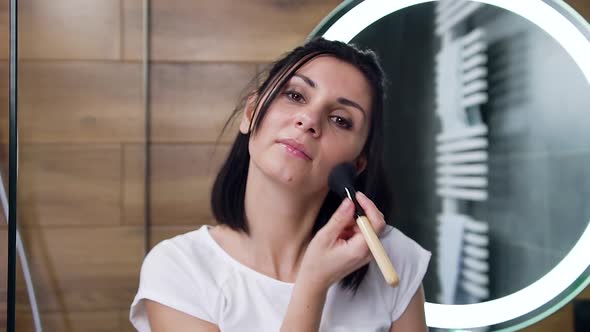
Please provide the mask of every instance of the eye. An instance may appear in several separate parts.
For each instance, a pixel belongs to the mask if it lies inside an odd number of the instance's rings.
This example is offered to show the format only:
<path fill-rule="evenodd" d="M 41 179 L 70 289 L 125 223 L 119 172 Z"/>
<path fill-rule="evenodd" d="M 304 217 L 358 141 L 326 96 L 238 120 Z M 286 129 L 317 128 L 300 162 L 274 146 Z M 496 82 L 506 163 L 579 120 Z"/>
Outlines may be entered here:
<path fill-rule="evenodd" d="M 285 91 L 285 95 L 291 100 L 296 102 L 301 103 L 305 102 L 305 99 L 301 93 L 295 91 L 289 90 L 287 91 Z"/>
<path fill-rule="evenodd" d="M 332 116 L 331 115 L 330 120 L 338 126 L 344 129 L 351 129 L 353 125 L 352 121 L 349 120 L 340 116 Z"/>

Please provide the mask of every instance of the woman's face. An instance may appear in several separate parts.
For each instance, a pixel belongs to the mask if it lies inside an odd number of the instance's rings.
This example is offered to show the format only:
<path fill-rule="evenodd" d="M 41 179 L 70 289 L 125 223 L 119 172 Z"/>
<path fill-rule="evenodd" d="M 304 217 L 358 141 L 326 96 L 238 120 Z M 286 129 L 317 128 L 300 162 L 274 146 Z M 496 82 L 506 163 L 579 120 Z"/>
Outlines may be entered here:
<path fill-rule="evenodd" d="M 359 172 L 363 170 L 366 164 L 365 158 L 360 155 L 368 135 L 371 112 L 371 92 L 369 84 L 361 71 L 352 65 L 331 56 L 320 56 L 303 65 L 286 84 L 270 106 L 259 127 L 250 138 L 249 149 L 251 159 L 250 168 L 254 167 L 273 180 L 289 185 L 304 193 L 326 192 L 328 175 L 334 166 L 345 161 L 351 161 L 355 163 Z M 239 130 L 247 134 L 252 111 L 248 106 Z"/>

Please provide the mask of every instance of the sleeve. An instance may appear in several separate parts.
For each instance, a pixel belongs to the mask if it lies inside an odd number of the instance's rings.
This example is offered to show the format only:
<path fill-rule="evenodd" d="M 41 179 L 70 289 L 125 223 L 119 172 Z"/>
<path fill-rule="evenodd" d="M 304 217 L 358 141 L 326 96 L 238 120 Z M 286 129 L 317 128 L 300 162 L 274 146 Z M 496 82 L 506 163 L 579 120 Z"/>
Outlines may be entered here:
<path fill-rule="evenodd" d="M 148 299 L 206 321 L 217 324 L 218 315 L 213 311 L 220 306 L 215 304 L 220 300 L 221 291 L 216 287 L 209 271 L 203 271 L 206 264 L 199 264 L 199 260 L 189 255 L 179 246 L 167 240 L 155 246 L 145 258 L 141 268 L 139 289 L 132 303 L 129 318 L 134 327 L 141 332 L 151 332 L 143 300 Z"/>
<path fill-rule="evenodd" d="M 416 292 L 421 285 L 431 257 L 431 253 L 423 248 L 413 240 L 394 228 L 391 232 L 393 238 L 389 241 L 390 247 L 390 256 L 398 274 L 400 279 L 399 286 L 395 289 L 393 297 L 393 306 L 391 314 L 391 318 L 392 322 L 396 321 L 404 312 Z"/>

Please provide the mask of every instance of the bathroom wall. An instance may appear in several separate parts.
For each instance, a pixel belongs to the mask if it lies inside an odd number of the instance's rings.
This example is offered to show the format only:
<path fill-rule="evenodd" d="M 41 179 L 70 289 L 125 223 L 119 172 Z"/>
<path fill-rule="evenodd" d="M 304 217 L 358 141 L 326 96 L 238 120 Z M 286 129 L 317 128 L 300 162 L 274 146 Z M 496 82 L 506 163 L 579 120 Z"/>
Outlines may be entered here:
<path fill-rule="evenodd" d="M 227 148 L 229 134 L 215 150 L 217 134 L 243 86 L 262 66 L 301 41 L 340 1 L 276 0 L 232 1 L 153 0 L 151 30 L 151 69 L 149 114 L 143 102 L 142 0 L 24 0 L 20 2 L 20 46 L 19 123 L 20 127 L 19 222 L 32 270 L 45 331 L 133 331 L 128 320 L 128 308 L 137 286 L 139 269 L 145 251 L 144 240 L 149 234 L 151 247 L 160 240 L 212 222 L 208 204 L 208 193 L 214 171 Z M 437 128 L 431 113 L 433 90 L 418 76 L 393 85 L 391 99 L 396 101 L 400 119 L 391 119 L 386 128 L 393 136 L 388 162 L 400 171 L 410 166 L 416 170 L 411 174 L 393 173 L 393 180 L 399 189 L 394 222 L 428 248 L 433 244 L 435 233 L 424 231 L 438 209 L 438 199 L 426 195 L 432 192 L 431 173 L 433 147 L 430 138 Z M 0 104 L 0 142 L 3 146 L 0 162 L 3 177 L 7 185 L 8 99 L 8 3 L 2 1 L 0 8 Z M 424 30 L 414 32 L 423 39 L 403 39 L 403 30 L 395 30 L 391 38 L 406 49 L 422 51 L 416 56 L 400 56 L 387 70 L 409 73 L 408 61 L 418 58 L 426 60 L 435 47 Z M 19 271 L 17 294 L 17 331 L 32 331 L 32 321 L 23 279 Z M 570 326 L 571 305 L 539 324 L 549 331 Z M 146 119 L 151 119 L 150 175 L 147 189 L 144 183 L 146 164 Z M 0 268 L 0 326 L 4 326 L 6 273 Z M 0 266 L 5 266 L 7 229 L 0 215 Z M 150 189 L 149 215 L 153 225 L 147 233 L 145 226 L 145 190 Z M 590 4 L 584 0 L 567 1 L 590 18 Z M 585 158 L 571 151 L 564 155 L 562 161 Z M 413 104 L 418 90 L 426 93 L 417 106 Z M 435 280 L 430 275 L 424 283 L 435 289 Z M 424 66 L 418 69 L 428 75 L 433 68 Z M 579 204 L 581 197 L 562 204 Z M 403 54 L 399 50 L 390 50 L 389 56 Z"/>
<path fill-rule="evenodd" d="M 48 331 L 118 331 L 125 324 L 126 304 L 131 298 L 143 252 L 144 229 L 141 223 L 141 191 L 137 190 L 144 179 L 137 177 L 143 167 L 142 154 L 145 142 L 145 113 L 142 101 L 142 52 L 132 54 L 128 51 L 133 40 L 141 38 L 141 11 L 128 8 L 129 1 L 110 0 L 94 1 L 27 1 L 19 1 L 19 97 L 19 152 L 18 219 L 20 231 L 28 257 L 44 329 Z M 20 264 L 17 264 L 16 327 L 17 331 L 33 331 L 32 316 Z M 0 68 L 1 76 L 8 77 L 8 0 L 0 4 L 1 47 L 3 58 Z M 8 95 L 7 84 L 1 86 L 0 139 L 4 147 L 1 162 L 8 162 Z M 7 168 L 2 168 L 2 177 L 8 178 Z M 2 288 L 7 287 L 3 277 Z"/>
<path fill-rule="evenodd" d="M 19 96 L 20 162 L 18 196 L 20 230 L 29 258 L 45 331 L 133 331 L 128 319 L 128 309 L 138 285 L 139 269 L 146 250 L 144 240 L 149 235 L 150 247 L 162 239 L 212 222 L 209 210 L 209 190 L 214 172 L 227 149 L 228 135 L 215 150 L 217 135 L 243 87 L 262 66 L 302 41 L 317 23 L 339 3 L 335 0 L 311 1 L 279 1 L 275 0 L 231 1 L 151 0 L 151 64 L 149 112 L 143 102 L 143 1 L 137 0 L 25 0 L 19 2 Z M 0 141 L 4 147 L 0 161 L 3 177 L 7 180 L 8 106 L 8 4 L 6 0 L 0 4 L 0 78 Z M 22 273 L 17 265 L 17 331 L 33 331 L 33 323 Z M 0 269 L 0 326 L 5 326 L 6 302 L 6 269 Z M 146 120 L 151 119 L 150 179 L 146 188 Z M 7 227 L 0 219 L 0 266 L 6 266 Z M 145 190 L 150 187 L 149 211 L 153 227 L 145 229 Z"/>

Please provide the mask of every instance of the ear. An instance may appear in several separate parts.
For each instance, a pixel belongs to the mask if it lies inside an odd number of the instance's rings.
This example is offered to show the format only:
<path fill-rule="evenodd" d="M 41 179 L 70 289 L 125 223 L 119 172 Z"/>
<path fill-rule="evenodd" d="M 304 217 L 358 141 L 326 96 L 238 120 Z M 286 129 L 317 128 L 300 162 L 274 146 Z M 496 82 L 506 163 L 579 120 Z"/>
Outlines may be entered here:
<path fill-rule="evenodd" d="M 356 159 L 354 164 L 357 172 L 357 175 L 361 173 L 366 169 L 367 163 L 367 159 L 365 155 L 363 154 Z"/>
<path fill-rule="evenodd" d="M 240 124 L 239 129 L 242 134 L 248 134 L 250 129 L 250 125 L 253 119 L 253 117 L 255 109 L 255 102 L 257 95 L 258 94 L 252 93 L 247 99 Z"/>

